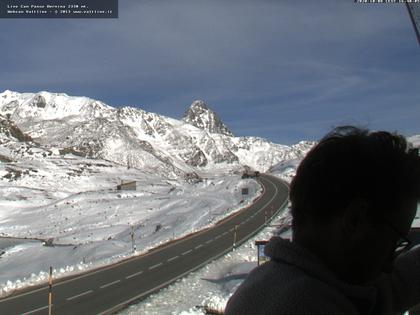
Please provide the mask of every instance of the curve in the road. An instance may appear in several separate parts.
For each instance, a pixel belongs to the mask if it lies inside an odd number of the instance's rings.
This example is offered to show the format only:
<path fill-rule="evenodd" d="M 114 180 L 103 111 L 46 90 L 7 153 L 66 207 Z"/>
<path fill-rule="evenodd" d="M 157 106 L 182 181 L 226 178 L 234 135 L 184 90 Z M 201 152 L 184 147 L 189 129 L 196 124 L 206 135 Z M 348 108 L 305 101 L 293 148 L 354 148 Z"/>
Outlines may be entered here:
<path fill-rule="evenodd" d="M 221 256 L 247 240 L 263 228 L 269 220 L 285 208 L 288 200 L 288 185 L 279 179 L 269 175 L 260 175 L 259 180 L 263 187 L 263 194 L 250 206 L 224 219 L 211 228 L 196 233 L 153 250 L 146 254 L 100 269 L 65 280 L 56 283 L 53 288 L 53 302 L 52 313 L 61 315 L 72 314 L 109 314 L 125 307 L 129 304 L 141 299 Z M 48 307 L 48 285 L 0 300 L 0 314 L 46 314 Z"/>

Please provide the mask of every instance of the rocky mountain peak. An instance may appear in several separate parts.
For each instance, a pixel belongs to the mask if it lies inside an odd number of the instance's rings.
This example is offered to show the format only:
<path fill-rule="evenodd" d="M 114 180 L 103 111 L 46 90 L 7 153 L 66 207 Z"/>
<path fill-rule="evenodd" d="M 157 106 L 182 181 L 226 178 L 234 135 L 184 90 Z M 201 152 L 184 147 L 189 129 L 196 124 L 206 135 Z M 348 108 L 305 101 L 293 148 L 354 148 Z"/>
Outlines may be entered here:
<path fill-rule="evenodd" d="M 217 133 L 226 135 L 233 136 L 233 134 L 221 120 L 217 114 L 208 107 L 206 103 L 202 100 L 195 100 L 187 110 L 184 115 L 183 120 L 184 121 L 196 127 L 207 131 L 211 133 Z"/>
<path fill-rule="evenodd" d="M 209 109 L 205 101 L 201 100 L 196 100 L 191 104 L 190 109 L 197 111 L 208 111 Z"/>

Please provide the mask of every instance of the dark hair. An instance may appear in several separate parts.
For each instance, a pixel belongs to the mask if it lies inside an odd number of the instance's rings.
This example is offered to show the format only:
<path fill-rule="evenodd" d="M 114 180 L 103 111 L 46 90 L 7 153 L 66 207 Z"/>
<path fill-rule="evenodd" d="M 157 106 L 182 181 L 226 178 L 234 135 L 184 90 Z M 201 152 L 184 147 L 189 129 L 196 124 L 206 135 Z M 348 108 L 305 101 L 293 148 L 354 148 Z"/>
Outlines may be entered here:
<path fill-rule="evenodd" d="M 323 221 L 336 216 L 353 200 L 362 199 L 367 202 L 372 215 L 378 215 L 378 211 L 392 211 L 399 208 L 400 202 L 406 198 L 420 199 L 420 159 L 414 150 L 410 150 L 407 142 L 403 136 L 383 131 L 371 132 L 367 130 L 351 126 L 342 126 L 334 129 L 323 138 L 310 151 L 301 163 L 291 184 L 290 191 L 291 210 L 293 218 L 293 227 L 304 225 L 308 219 L 314 222 Z"/>

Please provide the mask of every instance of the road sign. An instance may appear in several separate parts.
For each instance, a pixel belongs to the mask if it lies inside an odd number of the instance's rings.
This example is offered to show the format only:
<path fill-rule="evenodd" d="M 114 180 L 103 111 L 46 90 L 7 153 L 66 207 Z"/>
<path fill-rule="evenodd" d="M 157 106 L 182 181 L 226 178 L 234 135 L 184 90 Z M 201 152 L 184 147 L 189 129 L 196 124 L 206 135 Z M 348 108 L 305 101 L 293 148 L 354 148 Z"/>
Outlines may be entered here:
<path fill-rule="evenodd" d="M 270 258 L 264 254 L 264 249 L 265 245 L 269 242 L 267 240 L 263 240 L 261 241 L 256 241 L 255 244 L 257 246 L 258 264 L 259 265 L 260 265 L 268 261 L 269 261 Z"/>

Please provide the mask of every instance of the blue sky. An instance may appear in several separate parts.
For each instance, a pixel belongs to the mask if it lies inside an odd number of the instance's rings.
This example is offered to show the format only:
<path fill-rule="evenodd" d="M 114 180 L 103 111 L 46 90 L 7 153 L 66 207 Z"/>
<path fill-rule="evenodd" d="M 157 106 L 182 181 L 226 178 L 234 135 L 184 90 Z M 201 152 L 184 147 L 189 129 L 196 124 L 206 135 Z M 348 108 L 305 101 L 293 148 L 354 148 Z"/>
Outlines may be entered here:
<path fill-rule="evenodd" d="M 332 127 L 344 124 L 354 124 L 374 129 L 398 131 L 406 135 L 420 134 L 420 50 L 405 6 L 401 4 L 356 4 L 351 0 L 132 0 L 120 0 L 119 19 L 100 20 L 66 19 L 55 20 L 39 19 L 0 19 L 0 90 L 8 89 L 20 92 L 35 92 L 43 90 L 93 97 L 115 107 L 129 105 L 179 119 L 193 100 L 202 99 L 218 113 L 235 135 L 265 137 L 276 143 L 291 144 L 304 139 L 318 139 Z"/>

